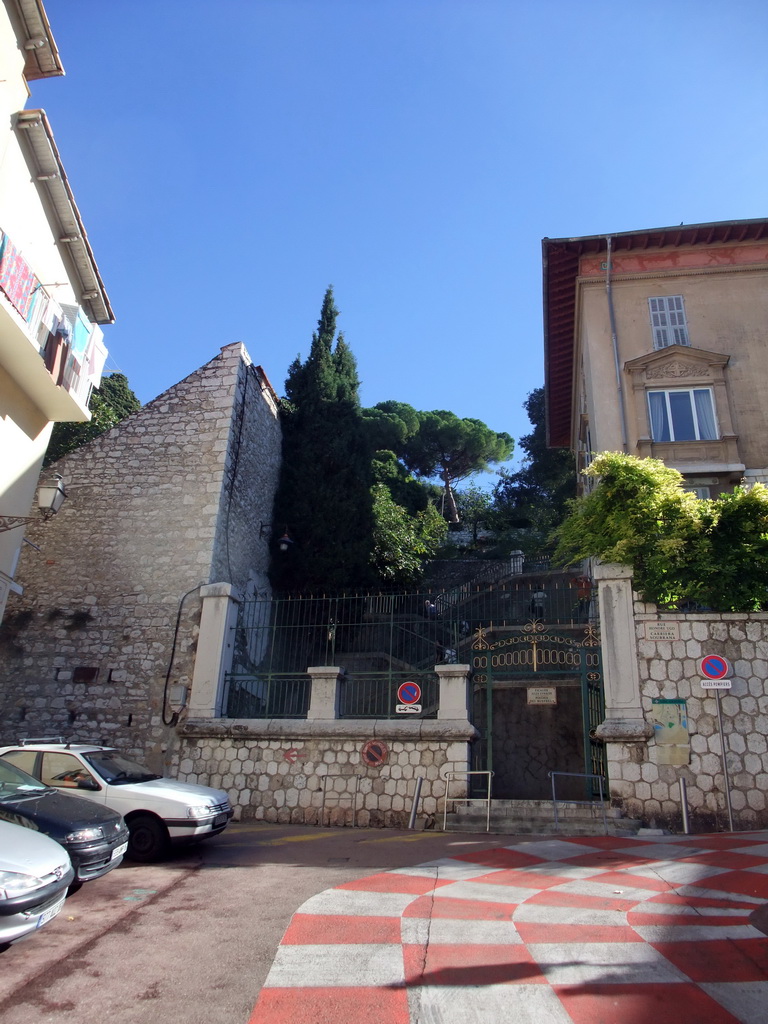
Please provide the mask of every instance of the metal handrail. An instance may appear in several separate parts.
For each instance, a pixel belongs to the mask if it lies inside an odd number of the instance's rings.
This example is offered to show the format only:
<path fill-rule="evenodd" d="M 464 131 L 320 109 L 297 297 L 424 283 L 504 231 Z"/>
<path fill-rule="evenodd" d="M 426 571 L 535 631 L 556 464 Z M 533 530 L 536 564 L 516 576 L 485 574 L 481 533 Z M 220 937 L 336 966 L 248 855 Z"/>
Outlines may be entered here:
<path fill-rule="evenodd" d="M 487 777 L 487 796 L 484 800 L 480 798 L 467 797 L 463 798 L 455 797 L 451 798 L 454 803 L 462 802 L 468 803 L 477 801 L 487 803 L 486 822 L 486 831 L 490 832 L 491 788 L 491 782 L 494 772 L 488 771 L 471 770 L 469 771 L 449 771 L 444 773 L 443 777 L 446 783 L 444 799 L 444 810 L 443 831 L 446 831 L 447 817 L 447 811 L 449 787 L 451 779 L 456 777 L 465 778 L 471 775 L 483 775 Z"/>
<path fill-rule="evenodd" d="M 547 774 L 552 780 L 552 788 L 554 815 L 555 831 L 559 832 L 559 826 L 557 804 L 555 775 L 593 779 L 598 779 L 603 820 L 604 831 L 607 836 L 608 831 L 603 794 L 603 775 L 583 773 L 555 772 L 551 771 Z M 566 802 L 578 804 L 591 805 L 592 801 L 585 800 L 581 801 L 568 801 Z"/>
<path fill-rule="evenodd" d="M 352 828 L 357 826 L 356 818 L 357 810 L 358 796 L 360 789 L 361 776 L 357 773 L 350 775 L 340 772 L 335 773 L 328 773 L 322 777 L 322 796 L 320 822 L 320 827 L 325 827 L 323 824 L 325 815 L 326 803 L 326 797 L 328 790 L 327 786 L 328 782 L 340 777 L 349 778 L 354 778 L 355 782 L 354 792 L 352 795 Z M 339 802 L 334 806 L 342 806 L 340 797 L 348 795 L 347 793 L 337 793 L 333 790 L 333 795 L 339 796 Z M 329 807 L 329 825 L 330 823 L 330 813 L 332 808 Z"/>

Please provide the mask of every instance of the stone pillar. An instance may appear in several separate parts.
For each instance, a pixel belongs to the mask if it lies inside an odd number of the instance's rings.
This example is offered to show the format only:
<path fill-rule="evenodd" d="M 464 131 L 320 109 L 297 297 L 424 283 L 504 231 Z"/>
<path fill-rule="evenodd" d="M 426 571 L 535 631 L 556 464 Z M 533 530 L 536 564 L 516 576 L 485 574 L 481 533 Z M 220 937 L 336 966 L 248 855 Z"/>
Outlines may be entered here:
<path fill-rule="evenodd" d="M 653 732 L 652 726 L 643 717 L 637 656 L 631 567 L 619 564 L 596 564 L 593 575 L 597 583 L 600 614 L 606 717 L 596 730 L 597 736 L 606 741 L 623 743 L 646 742 Z"/>
<path fill-rule="evenodd" d="M 231 667 L 234 645 L 234 628 L 236 624 L 239 601 L 239 596 L 233 585 L 226 583 L 219 583 L 201 587 L 202 608 L 200 627 L 189 705 L 189 717 L 193 719 L 207 719 L 220 717 L 225 674 Z"/>
<path fill-rule="evenodd" d="M 307 714 L 307 719 L 335 720 L 338 716 L 338 688 L 339 678 L 342 671 L 340 667 L 321 666 L 309 667 L 307 671 L 311 678 L 311 693 L 310 702 Z"/>
<path fill-rule="evenodd" d="M 470 666 L 466 664 L 440 664 L 435 666 L 435 671 L 439 679 L 439 702 L 438 719 L 447 719 L 455 721 L 467 721 L 469 717 L 469 682 Z"/>

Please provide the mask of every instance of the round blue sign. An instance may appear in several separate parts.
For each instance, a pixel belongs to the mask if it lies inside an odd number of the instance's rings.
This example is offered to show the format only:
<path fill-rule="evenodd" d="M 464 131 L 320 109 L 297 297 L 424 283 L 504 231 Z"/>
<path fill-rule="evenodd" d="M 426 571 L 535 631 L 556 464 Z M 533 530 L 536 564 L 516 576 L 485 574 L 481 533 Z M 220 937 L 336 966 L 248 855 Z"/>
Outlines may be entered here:
<path fill-rule="evenodd" d="M 401 704 L 413 704 L 418 702 L 421 697 L 421 688 L 417 683 L 409 681 L 401 684 L 397 691 L 399 700 Z"/>
<path fill-rule="evenodd" d="M 727 659 L 719 655 L 709 655 L 700 660 L 700 671 L 705 678 L 712 679 L 725 679 L 731 674 L 732 670 L 730 663 Z"/>

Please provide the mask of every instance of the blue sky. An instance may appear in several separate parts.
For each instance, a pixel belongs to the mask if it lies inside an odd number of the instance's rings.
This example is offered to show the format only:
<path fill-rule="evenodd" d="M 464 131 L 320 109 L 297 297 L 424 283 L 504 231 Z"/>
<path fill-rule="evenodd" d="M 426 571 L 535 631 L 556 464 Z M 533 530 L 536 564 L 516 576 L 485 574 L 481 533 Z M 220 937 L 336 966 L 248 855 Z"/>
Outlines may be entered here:
<path fill-rule="evenodd" d="M 364 405 L 395 398 L 423 409 L 446 408 L 518 437 L 530 428 L 521 403 L 543 380 L 540 239 L 668 225 L 765 216 L 768 175 L 768 5 L 761 0 L 647 0 L 641 2 L 467 0 L 45 0 L 67 76 L 33 83 L 30 106 L 46 108 L 118 321 L 105 331 L 112 369 L 124 371 L 142 402 L 148 401 L 216 355 L 221 346 L 241 340 L 281 394 L 287 368 L 297 354 L 306 356 L 325 288 L 333 283 L 343 331 L 358 361 Z"/>

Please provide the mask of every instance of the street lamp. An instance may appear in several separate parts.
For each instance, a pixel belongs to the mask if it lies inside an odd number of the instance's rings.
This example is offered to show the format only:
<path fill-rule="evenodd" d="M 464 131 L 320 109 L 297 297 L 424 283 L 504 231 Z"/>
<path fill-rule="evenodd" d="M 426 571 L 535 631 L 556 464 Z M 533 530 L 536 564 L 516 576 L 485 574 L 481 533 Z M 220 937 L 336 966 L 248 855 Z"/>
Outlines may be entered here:
<path fill-rule="evenodd" d="M 55 474 L 55 485 L 40 487 L 38 493 L 38 506 L 44 519 L 48 520 L 58 512 L 67 496 L 61 475 Z M 36 521 L 38 516 L 0 515 L 0 533 L 9 531 Z"/>

